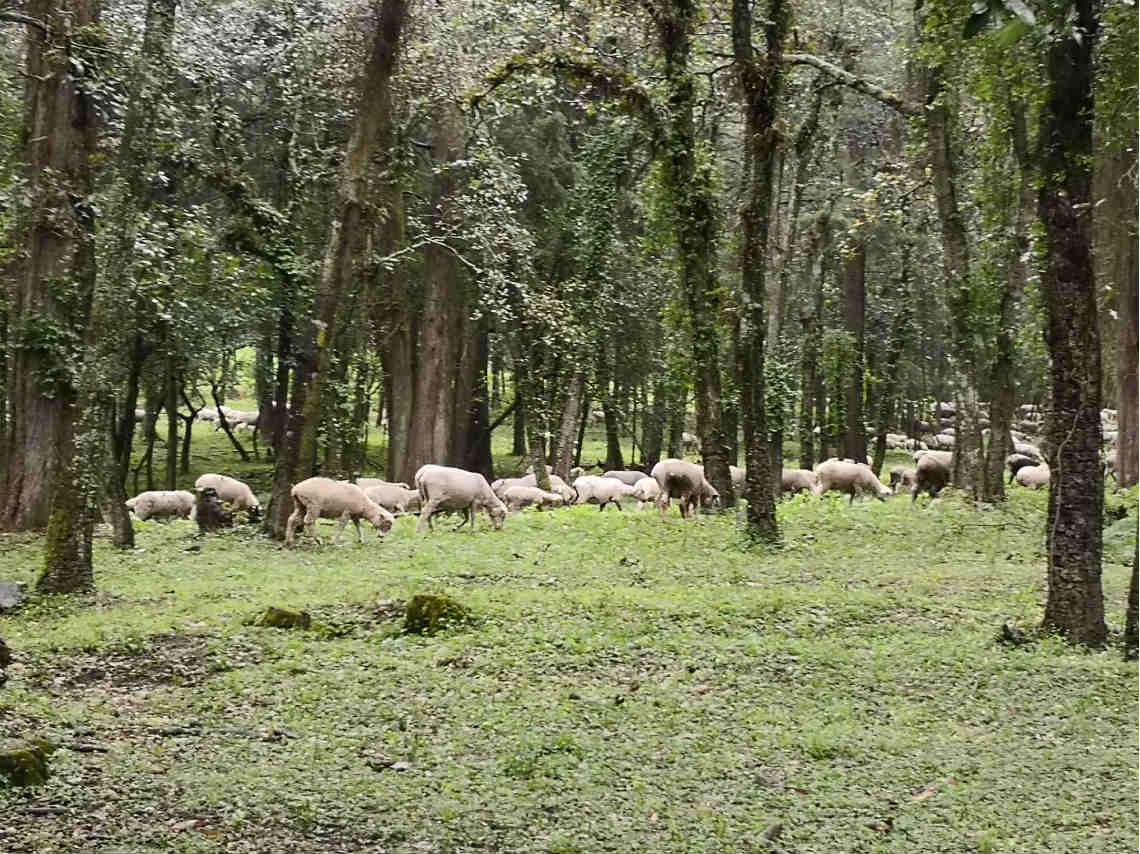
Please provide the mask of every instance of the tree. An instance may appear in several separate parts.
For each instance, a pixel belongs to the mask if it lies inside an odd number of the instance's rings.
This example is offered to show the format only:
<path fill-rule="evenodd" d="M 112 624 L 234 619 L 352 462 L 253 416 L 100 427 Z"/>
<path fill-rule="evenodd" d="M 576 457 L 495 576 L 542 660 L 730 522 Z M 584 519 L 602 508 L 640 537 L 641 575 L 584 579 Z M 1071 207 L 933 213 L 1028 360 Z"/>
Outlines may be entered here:
<path fill-rule="evenodd" d="M 1055 32 L 1046 45 L 1045 60 L 1048 93 L 1040 128 L 1041 178 L 1037 210 L 1045 232 L 1045 267 L 1040 280 L 1047 315 L 1046 338 L 1051 360 L 1051 416 L 1046 426 L 1051 479 L 1047 521 L 1048 589 L 1044 625 L 1085 646 L 1102 647 L 1106 638 L 1101 572 L 1102 551 L 1103 475 L 1099 459 L 1101 440 L 1101 352 L 1092 251 L 1093 57 L 1099 21 L 1098 0 L 1073 0 L 1071 26 L 1065 19 L 1069 8 L 1056 10 Z"/>

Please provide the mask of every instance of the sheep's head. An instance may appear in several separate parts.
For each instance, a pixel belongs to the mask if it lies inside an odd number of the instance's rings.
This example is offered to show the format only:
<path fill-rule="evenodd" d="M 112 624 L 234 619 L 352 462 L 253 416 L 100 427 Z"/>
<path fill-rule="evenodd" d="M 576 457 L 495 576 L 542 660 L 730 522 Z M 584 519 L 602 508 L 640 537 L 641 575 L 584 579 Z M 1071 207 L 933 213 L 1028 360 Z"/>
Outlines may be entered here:
<path fill-rule="evenodd" d="M 501 530 L 507 514 L 506 506 L 500 501 L 496 499 L 495 503 L 489 503 L 487 507 L 487 511 L 495 530 Z"/>
<path fill-rule="evenodd" d="M 391 530 L 394 520 L 393 515 L 379 505 L 369 500 L 367 507 L 367 516 L 368 520 L 376 529 L 381 537 Z"/>

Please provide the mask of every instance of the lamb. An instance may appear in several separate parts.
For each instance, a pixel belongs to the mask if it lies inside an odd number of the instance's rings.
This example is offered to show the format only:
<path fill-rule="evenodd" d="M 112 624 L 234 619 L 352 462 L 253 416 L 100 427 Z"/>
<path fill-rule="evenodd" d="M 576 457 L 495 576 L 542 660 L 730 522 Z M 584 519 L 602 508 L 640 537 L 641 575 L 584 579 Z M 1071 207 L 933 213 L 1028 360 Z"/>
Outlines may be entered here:
<path fill-rule="evenodd" d="M 917 460 L 914 483 L 912 490 L 912 504 L 916 501 L 919 494 L 924 491 L 928 492 L 933 499 L 938 493 L 950 481 L 952 454 L 944 452 L 928 452 L 923 454 Z"/>
<path fill-rule="evenodd" d="M 913 490 L 916 483 L 916 470 L 899 466 L 891 469 L 889 479 L 889 485 L 896 495 L 905 490 Z"/>
<path fill-rule="evenodd" d="M 599 511 L 603 511 L 606 505 L 612 503 L 621 511 L 620 498 L 635 497 L 634 487 L 614 478 L 609 478 L 593 475 L 586 475 L 577 479 L 573 485 L 578 495 L 578 503 L 599 504 Z"/>
<path fill-rule="evenodd" d="M 818 478 L 815 472 L 803 469 L 781 469 L 781 492 L 799 493 L 803 490 L 813 494 L 818 486 Z"/>
<path fill-rule="evenodd" d="M 1039 461 L 1023 454 L 1014 453 L 1006 456 L 1005 463 L 1009 470 L 1009 483 L 1013 483 L 1015 477 L 1018 471 L 1022 468 L 1039 465 Z"/>
<path fill-rule="evenodd" d="M 381 537 L 390 530 L 394 521 L 392 514 L 368 498 L 360 487 L 354 484 L 322 477 L 311 477 L 295 485 L 291 491 L 295 509 L 287 521 L 285 545 L 292 548 L 296 524 L 302 523 L 305 530 L 321 544 L 321 539 L 316 534 L 316 522 L 318 518 L 332 518 L 340 520 L 333 541 L 334 546 L 338 541 L 348 521 L 352 520 L 358 535 L 358 542 L 362 544 L 363 540 L 359 522 L 361 518 L 370 521 Z"/>
<path fill-rule="evenodd" d="M 196 517 L 196 496 L 192 492 L 184 490 L 156 491 L 146 491 L 126 501 L 125 505 L 140 522 L 150 519 L 167 519 L 174 517 L 194 521 Z"/>
<path fill-rule="evenodd" d="M 618 471 L 607 471 L 602 475 L 604 477 L 617 479 L 626 484 L 632 486 L 647 475 L 644 472 L 632 470 L 622 470 Z"/>
<path fill-rule="evenodd" d="M 1017 473 L 1015 477 L 1016 481 L 1022 486 L 1033 489 L 1038 489 L 1049 485 L 1051 475 L 1049 466 L 1043 463 L 1039 465 L 1021 468 Z"/>
<path fill-rule="evenodd" d="M 371 500 L 393 514 L 419 513 L 421 506 L 419 493 L 402 483 L 390 483 L 382 482 L 376 485 L 362 487 L 366 496 Z M 357 485 L 362 486 L 358 480 Z"/>
<path fill-rule="evenodd" d="M 536 506 L 539 510 L 563 506 L 565 502 L 564 498 L 559 494 L 546 491 L 534 486 L 513 485 L 504 490 L 502 498 L 509 512 L 517 512 L 529 506 Z"/>
<path fill-rule="evenodd" d="M 664 519 L 672 498 L 678 498 L 680 514 L 683 519 L 695 519 L 697 504 L 712 503 L 719 500 L 719 496 L 705 478 L 703 470 L 700 466 L 671 457 L 656 464 L 651 473 L 661 489 L 656 503 Z"/>
<path fill-rule="evenodd" d="M 261 508 L 260 502 L 249 486 L 242 481 L 223 475 L 210 473 L 201 475 L 195 482 L 195 488 L 199 490 L 210 487 L 216 490 L 219 499 L 223 502 L 231 504 L 233 512 L 244 510 L 250 514 L 251 518 L 260 512 Z"/>
<path fill-rule="evenodd" d="M 422 532 L 425 527 L 433 529 L 432 518 L 437 511 L 463 511 L 464 519 L 459 528 L 470 522 L 472 534 L 475 526 L 475 515 L 480 510 L 486 511 L 495 530 L 501 529 L 508 509 L 493 491 L 483 475 L 457 468 L 429 464 L 421 467 L 415 474 L 414 481 L 420 496 L 422 508 L 416 533 Z"/>
<path fill-rule="evenodd" d="M 647 503 L 656 503 L 660 493 L 660 486 L 654 478 L 646 476 L 640 479 L 634 486 L 634 495 L 639 499 L 638 510 L 642 510 Z"/>
<path fill-rule="evenodd" d="M 847 462 L 832 458 L 819 465 L 815 473 L 818 479 L 814 492 L 819 497 L 832 490 L 850 494 L 849 503 L 853 503 L 856 493 L 870 493 L 882 501 L 892 494 L 890 489 L 883 485 L 868 466 L 862 463 Z"/>

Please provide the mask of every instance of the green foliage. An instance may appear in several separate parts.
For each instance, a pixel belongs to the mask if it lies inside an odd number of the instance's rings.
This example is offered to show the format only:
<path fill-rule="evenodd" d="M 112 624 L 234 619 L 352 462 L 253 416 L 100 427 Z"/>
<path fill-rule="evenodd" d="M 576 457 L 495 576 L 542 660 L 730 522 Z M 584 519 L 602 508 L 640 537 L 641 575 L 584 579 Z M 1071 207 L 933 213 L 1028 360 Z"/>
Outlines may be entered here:
<path fill-rule="evenodd" d="M 431 594 L 417 594 L 407 604 L 404 628 L 407 633 L 430 636 L 444 630 L 470 623 L 472 616 L 468 607 L 447 596 Z"/>
<path fill-rule="evenodd" d="M 30 742 L 5 739 L 0 742 L 0 780 L 9 787 L 41 786 L 47 783 L 50 773 L 47 761 L 56 749 L 55 745 L 45 739 L 36 739 Z"/>

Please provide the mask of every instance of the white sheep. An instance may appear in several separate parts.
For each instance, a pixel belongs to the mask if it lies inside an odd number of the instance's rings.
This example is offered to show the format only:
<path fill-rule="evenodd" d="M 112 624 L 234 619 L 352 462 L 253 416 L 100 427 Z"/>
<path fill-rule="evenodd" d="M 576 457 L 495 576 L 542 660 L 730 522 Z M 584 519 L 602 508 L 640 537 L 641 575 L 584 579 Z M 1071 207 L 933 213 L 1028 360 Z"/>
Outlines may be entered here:
<path fill-rule="evenodd" d="M 606 505 L 612 503 L 621 511 L 620 498 L 635 497 L 634 487 L 614 478 L 609 478 L 593 475 L 584 475 L 576 480 L 573 485 L 578 497 L 578 504 L 599 504 L 599 510 L 603 511 Z"/>
<path fill-rule="evenodd" d="M 666 514 L 672 498 L 678 498 L 682 519 L 696 519 L 696 506 L 719 501 L 719 496 L 705 477 L 703 467 L 675 458 L 659 461 L 654 467 L 651 474 L 661 488 L 657 501 L 658 507 L 663 518 Z"/>
<path fill-rule="evenodd" d="M 196 498 L 193 493 L 185 490 L 166 491 L 156 490 L 143 492 L 125 502 L 125 506 L 142 522 L 152 518 L 159 519 L 167 519 L 173 517 L 196 520 Z"/>
<path fill-rule="evenodd" d="M 318 518 L 331 518 L 339 520 L 338 528 L 332 543 L 337 543 L 348 521 L 352 520 L 358 535 L 358 542 L 364 543 L 359 523 L 362 518 L 370 522 L 382 536 L 390 530 L 394 519 L 393 515 L 368 498 L 356 484 L 319 477 L 311 477 L 297 484 L 291 490 L 295 508 L 286 525 L 286 547 L 292 547 L 296 525 L 303 522 L 304 529 L 321 544 L 321 540 L 316 534 L 316 522 Z"/>
<path fill-rule="evenodd" d="M 849 503 L 853 503 L 856 493 L 868 493 L 883 501 L 892 494 L 891 490 L 881 483 L 869 466 L 862 463 L 856 463 L 832 458 L 820 464 L 815 473 L 819 481 L 813 491 L 818 497 L 833 490 L 849 494 Z"/>
<path fill-rule="evenodd" d="M 485 510 L 491 520 L 494 529 L 500 530 L 508 510 L 481 474 L 456 468 L 429 464 L 421 467 L 415 474 L 414 482 L 420 496 L 422 507 L 417 532 L 422 532 L 425 527 L 433 528 L 432 516 L 439 511 L 462 511 L 465 515 L 461 528 L 470 520 L 472 533 L 474 532 L 476 511 Z"/>
<path fill-rule="evenodd" d="M 195 483 L 195 488 L 199 490 L 210 487 L 215 489 L 221 501 L 231 504 L 234 511 L 250 511 L 255 514 L 259 512 L 261 508 L 260 502 L 249 486 L 240 480 L 220 474 L 208 473 L 200 476 Z"/>
<path fill-rule="evenodd" d="M 370 481 L 375 479 L 359 479 L 356 484 L 362 487 L 367 497 L 385 509 L 394 514 L 413 513 L 419 513 L 421 506 L 419 494 L 416 490 L 411 489 L 402 483 L 388 483 L 382 482 L 376 485 L 362 486 L 362 481 L 366 480 Z"/>
<path fill-rule="evenodd" d="M 1043 462 L 1042 464 L 1035 466 L 1024 467 L 1018 470 L 1015 476 L 1016 482 L 1025 487 L 1033 489 L 1039 489 L 1049 485 L 1051 474 L 1049 466 Z"/>
<path fill-rule="evenodd" d="M 504 490 L 501 497 L 507 508 L 508 512 L 518 512 L 527 507 L 535 506 L 540 510 L 546 508 L 561 507 L 566 503 L 562 495 L 552 492 L 545 491 L 535 486 L 513 485 Z"/>
<path fill-rule="evenodd" d="M 660 494 L 660 487 L 655 478 L 646 476 L 642 478 L 634 484 L 634 494 L 639 502 L 637 510 L 643 509 L 646 504 L 655 504 Z"/>

